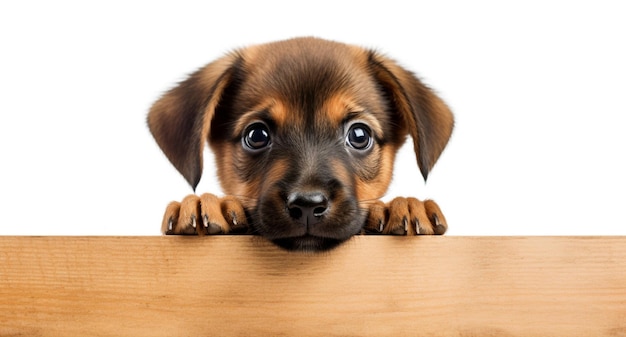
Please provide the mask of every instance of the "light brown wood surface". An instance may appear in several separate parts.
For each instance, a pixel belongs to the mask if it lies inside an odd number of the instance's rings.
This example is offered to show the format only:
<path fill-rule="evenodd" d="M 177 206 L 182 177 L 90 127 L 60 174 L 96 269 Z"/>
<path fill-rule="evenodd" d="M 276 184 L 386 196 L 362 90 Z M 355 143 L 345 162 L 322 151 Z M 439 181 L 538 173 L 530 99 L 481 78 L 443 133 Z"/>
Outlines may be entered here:
<path fill-rule="evenodd" d="M 413 237 L 359 236 L 332 251 L 320 254 L 287 253 L 253 236 L 216 236 L 212 237 L 0 237 L 0 336 L 384 336 L 626 336 L 626 237 Z"/>

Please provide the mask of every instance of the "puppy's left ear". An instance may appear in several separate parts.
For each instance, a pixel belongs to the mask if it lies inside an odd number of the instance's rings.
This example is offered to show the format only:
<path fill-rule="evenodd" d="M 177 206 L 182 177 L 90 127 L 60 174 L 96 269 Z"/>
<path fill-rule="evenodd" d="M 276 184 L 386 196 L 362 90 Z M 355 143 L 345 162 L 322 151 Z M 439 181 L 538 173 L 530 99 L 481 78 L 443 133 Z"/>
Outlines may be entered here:
<path fill-rule="evenodd" d="M 399 115 L 401 123 L 398 131 L 403 138 L 407 133 L 413 138 L 414 148 L 420 170 L 425 180 L 445 147 L 451 135 L 454 124 L 454 118 L 452 113 L 445 103 L 429 88 L 425 85 L 412 73 L 406 70 L 390 59 L 371 51 L 369 55 L 369 64 L 375 77 L 389 102 Z"/>

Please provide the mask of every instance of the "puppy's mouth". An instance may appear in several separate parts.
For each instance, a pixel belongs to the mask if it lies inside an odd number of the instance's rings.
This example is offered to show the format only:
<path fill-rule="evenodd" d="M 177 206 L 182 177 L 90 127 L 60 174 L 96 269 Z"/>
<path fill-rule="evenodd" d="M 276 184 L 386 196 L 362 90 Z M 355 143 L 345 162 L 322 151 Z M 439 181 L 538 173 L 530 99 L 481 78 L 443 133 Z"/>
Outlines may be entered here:
<path fill-rule="evenodd" d="M 257 219 L 253 226 L 255 232 L 282 248 L 291 251 L 301 251 L 316 252 L 329 250 L 336 247 L 347 240 L 360 231 L 364 224 L 367 211 L 360 208 L 352 193 L 343 184 L 335 183 L 318 184 L 318 186 L 330 186 L 325 188 L 290 189 L 288 193 L 282 188 L 269 189 L 261 197 L 257 207 L 252 213 L 253 218 Z"/>
<path fill-rule="evenodd" d="M 354 235 L 358 233 L 361 227 L 359 218 L 350 221 L 340 220 L 338 218 L 330 219 L 312 225 L 307 225 L 300 222 L 291 221 L 283 218 L 281 222 L 265 223 L 260 233 L 262 235 L 278 246 L 289 251 L 306 251 L 310 252 L 325 251 L 332 249 L 351 238 Z"/>
<path fill-rule="evenodd" d="M 261 231 L 265 237 L 281 248 L 291 251 L 306 251 L 311 252 L 331 250 L 350 238 L 360 230 L 361 226 L 360 217 L 352 218 L 350 222 L 347 217 L 338 216 L 323 217 L 312 222 L 310 219 L 303 219 L 295 220 L 291 218 L 284 217 L 274 222 L 270 223 L 265 222 L 264 230 Z M 349 214 L 354 212 L 345 212 Z"/>

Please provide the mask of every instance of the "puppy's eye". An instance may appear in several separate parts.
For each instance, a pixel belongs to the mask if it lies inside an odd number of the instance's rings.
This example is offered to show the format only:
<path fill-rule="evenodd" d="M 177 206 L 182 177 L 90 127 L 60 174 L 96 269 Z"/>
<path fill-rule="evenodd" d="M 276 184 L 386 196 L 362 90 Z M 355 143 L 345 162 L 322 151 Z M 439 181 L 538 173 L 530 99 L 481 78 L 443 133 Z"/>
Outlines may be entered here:
<path fill-rule="evenodd" d="M 266 125 L 262 123 L 254 123 L 247 128 L 243 136 L 242 141 L 243 145 L 248 149 L 254 151 L 260 150 L 270 145 L 271 141 L 270 135 L 268 129 Z"/>
<path fill-rule="evenodd" d="M 346 143 L 351 147 L 357 150 L 365 150 L 369 149 L 372 145 L 372 141 L 371 132 L 369 128 L 365 125 L 360 123 L 358 123 L 351 126 L 348 132 L 346 139 Z"/>

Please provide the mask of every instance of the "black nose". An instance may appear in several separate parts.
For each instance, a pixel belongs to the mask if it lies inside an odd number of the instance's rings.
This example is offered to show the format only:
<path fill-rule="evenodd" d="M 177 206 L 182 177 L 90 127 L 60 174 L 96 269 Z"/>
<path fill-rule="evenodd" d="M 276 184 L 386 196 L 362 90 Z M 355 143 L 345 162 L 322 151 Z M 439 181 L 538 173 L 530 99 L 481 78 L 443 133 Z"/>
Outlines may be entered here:
<path fill-rule="evenodd" d="M 296 192 L 289 195 L 287 202 L 287 209 L 291 217 L 296 220 L 305 225 L 313 225 L 319 222 L 321 217 L 327 212 L 329 205 L 328 199 L 323 192 L 312 192 L 300 193 Z"/>

